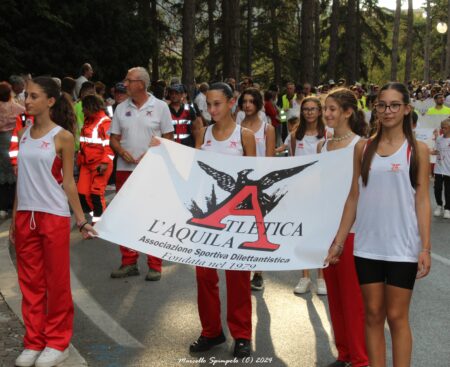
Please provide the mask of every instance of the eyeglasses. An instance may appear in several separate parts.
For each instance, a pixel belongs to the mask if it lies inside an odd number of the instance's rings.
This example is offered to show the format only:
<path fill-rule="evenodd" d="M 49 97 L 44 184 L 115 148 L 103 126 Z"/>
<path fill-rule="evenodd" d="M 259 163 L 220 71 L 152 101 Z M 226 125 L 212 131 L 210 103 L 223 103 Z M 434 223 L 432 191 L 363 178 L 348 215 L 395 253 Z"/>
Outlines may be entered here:
<path fill-rule="evenodd" d="M 127 83 L 138 82 L 142 82 L 142 80 L 132 79 L 124 79 L 123 83 L 124 82 L 129 82 Z"/>
<path fill-rule="evenodd" d="M 380 102 L 381 103 L 377 103 L 375 107 L 377 112 L 379 113 L 383 113 L 389 108 L 392 113 L 395 113 L 399 111 L 401 106 L 406 104 L 402 103 L 391 103 L 391 105 L 387 105 L 386 103 Z"/>
<path fill-rule="evenodd" d="M 310 108 L 302 108 L 302 112 L 305 113 L 313 113 L 320 110 L 319 109 L 318 107 L 312 107 Z"/>

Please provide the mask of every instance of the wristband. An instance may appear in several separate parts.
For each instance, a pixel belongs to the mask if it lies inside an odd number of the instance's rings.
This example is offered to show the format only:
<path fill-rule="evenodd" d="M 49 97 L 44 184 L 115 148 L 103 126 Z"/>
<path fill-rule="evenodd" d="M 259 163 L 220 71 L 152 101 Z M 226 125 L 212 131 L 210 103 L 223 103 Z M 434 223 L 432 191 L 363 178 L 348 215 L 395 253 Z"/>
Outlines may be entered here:
<path fill-rule="evenodd" d="M 82 231 L 84 227 L 88 224 L 88 221 L 87 220 L 85 221 L 80 224 L 77 223 L 77 225 L 79 229 L 80 233 Z"/>

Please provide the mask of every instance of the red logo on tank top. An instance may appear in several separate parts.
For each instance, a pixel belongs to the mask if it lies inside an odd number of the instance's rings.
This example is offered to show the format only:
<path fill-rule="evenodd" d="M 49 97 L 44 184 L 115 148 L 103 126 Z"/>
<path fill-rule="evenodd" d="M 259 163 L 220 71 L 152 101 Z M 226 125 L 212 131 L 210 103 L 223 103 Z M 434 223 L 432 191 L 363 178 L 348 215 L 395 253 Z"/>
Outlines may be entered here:
<path fill-rule="evenodd" d="M 237 146 L 238 142 L 236 141 L 230 141 L 230 146 L 228 147 L 233 148 L 237 148 Z"/>
<path fill-rule="evenodd" d="M 298 144 L 298 148 L 300 149 L 304 149 L 304 145 L 302 142 Z"/>
<path fill-rule="evenodd" d="M 26 142 L 27 138 L 28 137 L 24 136 L 21 141 L 21 144 L 24 144 Z"/>
<path fill-rule="evenodd" d="M 48 142 L 42 141 L 40 148 L 43 149 L 48 149 L 50 145 L 50 142 Z"/>
<path fill-rule="evenodd" d="M 394 172 L 399 172 L 400 170 L 401 164 L 393 163 L 391 165 L 391 171 Z"/>
<path fill-rule="evenodd" d="M 205 146 L 211 146 L 211 140 L 207 140 L 205 144 Z"/>

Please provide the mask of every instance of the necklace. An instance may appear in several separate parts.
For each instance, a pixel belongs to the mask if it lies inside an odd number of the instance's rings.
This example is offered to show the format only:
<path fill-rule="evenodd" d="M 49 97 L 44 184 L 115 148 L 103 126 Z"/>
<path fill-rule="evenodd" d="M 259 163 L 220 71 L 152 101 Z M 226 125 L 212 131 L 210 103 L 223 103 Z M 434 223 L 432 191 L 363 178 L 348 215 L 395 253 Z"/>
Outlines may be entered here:
<path fill-rule="evenodd" d="M 352 133 L 354 132 L 350 131 L 348 133 L 340 137 L 333 137 L 328 140 L 330 140 L 335 142 L 339 142 L 344 140 L 348 138 L 354 134 Z"/>

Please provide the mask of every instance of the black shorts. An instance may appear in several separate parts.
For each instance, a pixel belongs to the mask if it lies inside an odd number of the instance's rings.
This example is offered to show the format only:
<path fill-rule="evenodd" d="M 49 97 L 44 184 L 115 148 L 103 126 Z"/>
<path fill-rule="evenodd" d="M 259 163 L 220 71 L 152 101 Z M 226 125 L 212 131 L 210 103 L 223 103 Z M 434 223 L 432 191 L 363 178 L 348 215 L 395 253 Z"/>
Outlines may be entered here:
<path fill-rule="evenodd" d="M 355 256 L 355 265 L 360 285 L 375 283 L 383 283 L 398 287 L 413 290 L 418 269 L 418 263 L 404 262 L 396 262 L 390 261 L 369 259 Z"/>

